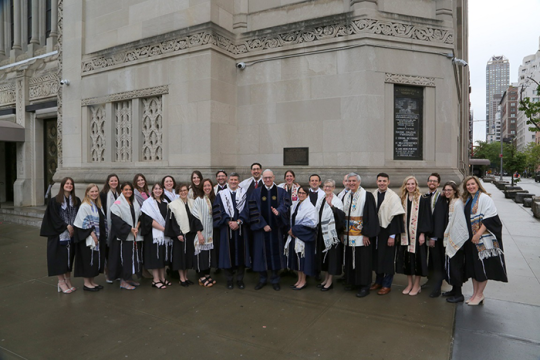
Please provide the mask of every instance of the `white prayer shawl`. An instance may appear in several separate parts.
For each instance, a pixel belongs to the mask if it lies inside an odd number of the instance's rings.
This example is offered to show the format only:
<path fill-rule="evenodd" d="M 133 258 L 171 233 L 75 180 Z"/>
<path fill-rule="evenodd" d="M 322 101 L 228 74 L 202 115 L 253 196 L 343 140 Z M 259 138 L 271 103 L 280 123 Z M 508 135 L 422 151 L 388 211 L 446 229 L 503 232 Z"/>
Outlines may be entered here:
<path fill-rule="evenodd" d="M 214 248 L 213 243 L 213 227 L 212 204 L 210 200 L 206 194 L 203 198 L 199 197 L 194 200 L 193 205 L 191 209 L 192 214 L 195 218 L 199 219 L 203 227 L 202 234 L 204 238 L 204 243 L 200 244 L 196 236 L 194 240 L 195 251 L 195 255 L 198 255 L 201 251 L 205 251 L 210 250 Z"/>
<path fill-rule="evenodd" d="M 387 188 L 385 197 L 383 202 L 379 209 L 378 213 L 379 223 L 382 228 L 387 228 L 391 222 L 394 217 L 400 215 L 405 214 L 405 210 L 404 210 L 399 197 L 393 190 Z M 373 193 L 375 200 L 376 206 L 378 199 L 378 190 L 374 190 Z"/>
<path fill-rule="evenodd" d="M 163 187 L 163 191 L 165 195 L 169 198 L 171 202 L 179 198 L 179 195 L 175 193 L 175 191 L 173 188 L 172 191 L 169 191 L 164 188 Z"/>
<path fill-rule="evenodd" d="M 114 203 L 116 200 L 112 191 L 110 190 L 109 190 L 106 198 L 107 204 L 101 204 L 106 206 L 107 215 L 106 213 L 107 221 L 107 233 L 109 234 L 111 230 L 112 225 L 111 216 L 111 208 Z"/>
<path fill-rule="evenodd" d="M 343 204 L 343 210 L 345 213 L 345 234 L 344 239 L 348 239 L 346 246 L 357 247 L 364 246 L 362 231 L 363 227 L 363 211 L 365 206 L 366 196 L 366 190 L 360 186 L 357 191 L 352 194 L 352 206 L 351 203 L 351 192 L 346 194 Z M 351 211 L 349 216 L 349 207 Z"/>
<path fill-rule="evenodd" d="M 86 230 L 93 228 L 97 238 L 100 239 L 99 216 L 99 210 L 103 213 L 103 209 L 98 209 L 94 203 L 90 204 L 83 202 L 79 208 L 74 224 L 75 227 Z M 94 240 L 90 234 L 85 241 L 86 246 L 93 250 L 99 251 L 99 247 L 95 245 Z"/>
<path fill-rule="evenodd" d="M 325 197 L 323 204 L 323 208 L 321 216 L 321 230 L 323 239 L 325 246 L 323 253 L 325 253 L 331 249 L 335 245 L 339 243 L 340 241 L 335 225 L 335 220 L 334 213 L 331 206 L 327 202 Z M 334 194 L 331 201 L 332 206 L 339 209 L 339 210 L 343 210 L 343 204 L 341 200 Z"/>
<path fill-rule="evenodd" d="M 216 184 L 214 187 L 214 193 L 217 197 L 218 194 L 219 184 Z M 228 184 L 223 185 L 226 186 L 226 188 L 221 190 L 222 191 L 226 189 L 227 188 L 228 188 Z"/>
<path fill-rule="evenodd" d="M 401 246 L 407 246 L 407 251 L 410 253 L 415 253 L 416 247 L 416 241 L 418 225 L 419 210 L 420 204 L 420 195 L 413 197 L 411 205 L 411 214 L 408 214 L 409 219 L 409 223 L 407 225 L 407 216 L 403 216 L 403 222 L 405 231 L 401 235 Z M 407 207 L 408 195 L 404 200 L 402 205 L 405 210 Z"/>
<path fill-rule="evenodd" d="M 114 214 L 119 217 L 129 225 L 133 228 L 137 228 L 137 223 L 133 223 L 133 220 L 129 204 L 125 198 L 123 194 L 121 194 L 111 207 L 111 214 Z M 135 215 L 135 221 L 137 221 L 140 216 L 140 208 L 136 200 L 132 202 Z M 131 232 L 127 235 L 126 241 L 143 241 L 143 237 L 138 233 L 136 240 Z"/>
<path fill-rule="evenodd" d="M 431 196 L 430 206 L 432 214 L 434 212 L 435 206 L 439 197 L 441 196 L 441 192 L 438 190 L 436 190 Z"/>
<path fill-rule="evenodd" d="M 316 205 L 317 211 L 319 211 L 321 207 L 326 195 L 324 191 L 318 187 L 316 191 L 313 191 L 310 187 L 310 193 L 315 192 L 316 192 L 318 197 L 317 198 Z M 308 197 L 309 199 L 309 195 L 308 193 Z"/>
<path fill-rule="evenodd" d="M 450 201 L 449 208 L 449 221 L 444 233 L 444 244 L 446 251 L 446 255 L 451 259 L 469 238 L 468 228 L 464 211 L 464 205 L 461 199 L 454 198 Z"/>
<path fill-rule="evenodd" d="M 184 235 L 190 232 L 190 227 L 189 218 L 186 210 L 184 201 L 180 198 L 179 198 L 169 203 L 168 207 L 174 215 L 177 222 L 180 228 L 180 230 Z M 193 199 L 188 198 L 187 201 L 188 206 L 191 212 L 194 206 Z"/>
<path fill-rule="evenodd" d="M 246 192 L 247 192 L 251 184 L 255 181 L 254 177 L 249 177 L 251 178 L 246 179 L 239 183 L 239 187 L 240 187 Z M 259 178 L 259 182 L 261 179 L 262 178 Z"/>
<path fill-rule="evenodd" d="M 63 221 L 69 225 L 72 225 L 72 221 L 74 221 L 75 214 L 75 210 L 73 206 L 73 200 L 70 194 L 67 200 L 65 196 L 61 205 L 61 210 L 59 214 Z M 67 228 L 64 232 L 59 235 L 59 239 L 62 243 L 69 242 L 71 237 Z M 69 200 L 69 210 L 67 203 Z"/>
<path fill-rule="evenodd" d="M 350 190 L 345 188 L 346 189 L 344 189 L 337 195 L 339 199 L 343 201 L 345 195 L 349 193 Z"/>
<path fill-rule="evenodd" d="M 299 185 L 295 183 L 292 184 L 291 195 L 291 199 L 292 203 L 298 202 L 298 197 L 297 193 L 299 188 L 300 188 L 300 185 Z M 288 192 L 287 184 L 285 183 L 281 183 L 278 185 L 277 186 L 287 191 Z"/>
<path fill-rule="evenodd" d="M 470 218 L 473 235 L 476 233 L 481 226 L 483 220 L 496 216 L 497 216 L 497 211 L 491 196 L 481 192 L 477 198 L 477 204 L 474 203 L 475 197 L 469 198 L 469 201 L 473 201 Z M 490 257 L 499 256 L 503 254 L 503 252 L 495 235 L 486 228 L 486 230 L 481 236 L 478 244 L 475 245 L 478 251 L 479 259 L 482 261 Z"/>
<path fill-rule="evenodd" d="M 295 219 L 295 226 L 305 226 L 311 228 L 316 228 L 319 222 L 318 213 L 315 206 L 307 199 L 303 201 L 295 203 L 291 208 L 291 220 L 290 224 L 292 225 L 292 217 L 297 207 L 299 207 L 298 212 Z M 294 251 L 300 259 L 305 257 L 305 243 L 300 238 L 296 237 L 294 240 L 295 242 L 295 246 Z M 294 239 L 289 235 L 286 242 L 284 249 L 284 253 L 288 258 L 289 254 L 288 248 L 290 244 Z"/>
<path fill-rule="evenodd" d="M 151 197 L 144 201 L 140 211 L 149 216 L 161 226 L 165 229 L 165 220 L 162 215 L 159 209 L 157 201 L 152 197 Z M 172 240 L 164 235 L 164 232 L 156 228 L 152 227 L 153 244 L 163 245 L 166 244 L 170 244 Z"/>
<path fill-rule="evenodd" d="M 238 209 L 239 214 L 243 211 L 246 201 L 246 192 L 242 188 L 238 187 L 236 190 L 235 199 L 236 197 L 236 204 L 233 204 L 232 199 L 231 190 L 228 188 L 220 191 L 217 196 L 220 196 L 224 207 L 227 214 L 230 218 L 234 218 L 235 213 L 234 208 Z"/>

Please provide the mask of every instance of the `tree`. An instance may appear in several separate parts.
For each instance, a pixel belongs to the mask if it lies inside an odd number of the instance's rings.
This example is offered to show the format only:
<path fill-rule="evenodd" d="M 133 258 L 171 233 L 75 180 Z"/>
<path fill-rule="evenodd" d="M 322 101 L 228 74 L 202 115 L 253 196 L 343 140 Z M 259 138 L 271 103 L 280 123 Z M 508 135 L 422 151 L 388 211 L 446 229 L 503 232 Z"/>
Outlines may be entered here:
<path fill-rule="evenodd" d="M 520 100 L 520 105 L 519 110 L 523 111 L 528 120 L 525 122 L 529 125 L 534 125 L 529 127 L 529 131 L 536 132 L 540 131 L 540 101 L 536 102 L 531 102 L 530 97 L 525 98 Z M 540 95 L 540 84 L 533 79 L 529 77 L 529 79 L 535 82 L 538 86 L 536 91 L 537 95 Z"/>
<path fill-rule="evenodd" d="M 524 151 L 524 153 L 526 156 L 526 168 L 528 168 L 528 170 L 529 174 L 533 174 L 540 165 L 540 145 L 532 142 L 528 143 Z"/>
<path fill-rule="evenodd" d="M 490 168 L 497 168 L 500 160 L 499 153 L 500 155 L 500 142 L 495 142 L 489 143 L 481 141 L 477 141 L 478 146 L 474 148 L 473 158 L 478 159 L 488 159 L 491 163 Z"/>

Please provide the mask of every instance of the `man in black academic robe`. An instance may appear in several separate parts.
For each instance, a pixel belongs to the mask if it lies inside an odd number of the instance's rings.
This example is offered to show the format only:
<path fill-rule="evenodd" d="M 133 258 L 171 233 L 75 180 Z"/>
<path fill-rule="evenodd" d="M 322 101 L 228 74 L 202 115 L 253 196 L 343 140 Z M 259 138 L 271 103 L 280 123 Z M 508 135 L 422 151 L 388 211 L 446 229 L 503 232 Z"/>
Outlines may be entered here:
<path fill-rule="evenodd" d="M 384 173 L 377 174 L 377 183 L 378 189 L 373 192 L 376 203 L 380 227 L 378 236 L 370 240 L 375 243 L 375 250 L 373 253 L 373 267 L 376 274 L 376 280 L 369 290 L 379 290 L 378 295 L 385 295 L 390 292 L 395 272 L 395 265 L 396 245 L 400 244 L 401 235 L 404 231 L 403 218 L 404 210 L 399 197 L 395 192 L 388 188 L 390 182 L 388 174 Z"/>
<path fill-rule="evenodd" d="M 264 186 L 259 187 L 252 192 L 248 202 L 248 206 L 243 209 L 249 213 L 248 217 L 253 236 L 253 270 L 259 272 L 259 281 L 254 290 L 258 290 L 265 286 L 268 280 L 268 269 L 272 273 L 271 280 L 274 290 L 280 291 L 280 283 L 279 270 L 284 268 L 283 241 L 282 227 L 288 226 L 289 220 L 287 217 L 291 203 L 289 196 L 285 190 L 277 187 L 274 182 L 275 176 L 271 170 L 265 170 L 263 174 Z"/>

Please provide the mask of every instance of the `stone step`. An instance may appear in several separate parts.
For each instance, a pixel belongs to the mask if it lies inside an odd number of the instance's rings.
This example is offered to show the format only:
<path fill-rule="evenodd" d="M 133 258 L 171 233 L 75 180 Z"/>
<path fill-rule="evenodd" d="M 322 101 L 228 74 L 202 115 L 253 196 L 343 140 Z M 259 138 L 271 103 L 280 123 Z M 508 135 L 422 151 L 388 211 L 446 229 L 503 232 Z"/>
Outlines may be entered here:
<path fill-rule="evenodd" d="M 43 216 L 39 217 L 33 216 L 28 216 L 12 214 L 0 213 L 0 221 L 13 223 L 31 226 L 37 227 L 41 227 L 42 220 Z"/>
<path fill-rule="evenodd" d="M 45 209 L 31 208 L 16 208 L 10 207 L 12 208 L 0 208 L 0 216 L 3 215 L 9 215 L 22 216 L 40 219 L 42 219 L 45 213 Z"/>

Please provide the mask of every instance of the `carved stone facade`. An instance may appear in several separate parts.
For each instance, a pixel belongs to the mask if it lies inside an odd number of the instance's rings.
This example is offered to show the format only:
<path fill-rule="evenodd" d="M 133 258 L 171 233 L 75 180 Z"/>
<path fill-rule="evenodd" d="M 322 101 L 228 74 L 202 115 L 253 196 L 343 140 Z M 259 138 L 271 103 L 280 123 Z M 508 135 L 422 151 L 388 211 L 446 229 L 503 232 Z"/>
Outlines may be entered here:
<path fill-rule="evenodd" d="M 106 139 L 105 130 L 106 122 L 105 105 L 96 105 L 94 106 L 88 106 L 91 112 L 90 129 L 90 138 L 91 144 L 90 143 L 91 162 L 105 162 L 105 155 Z"/>
<path fill-rule="evenodd" d="M 162 105 L 162 100 L 160 96 L 158 97 L 143 98 L 142 101 L 143 105 L 142 120 L 142 133 L 143 137 L 142 150 L 142 161 L 159 161 L 163 160 L 163 128 Z"/>
<path fill-rule="evenodd" d="M 132 122 L 131 101 L 123 101 L 114 103 L 115 115 L 115 138 L 116 146 L 115 161 L 120 162 L 130 162 L 132 159 Z"/>

